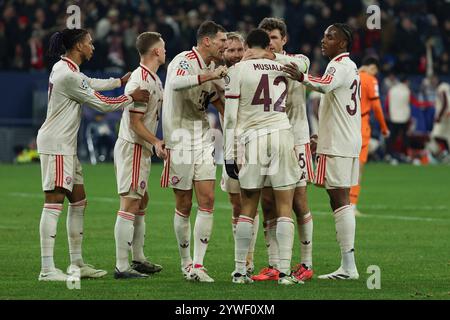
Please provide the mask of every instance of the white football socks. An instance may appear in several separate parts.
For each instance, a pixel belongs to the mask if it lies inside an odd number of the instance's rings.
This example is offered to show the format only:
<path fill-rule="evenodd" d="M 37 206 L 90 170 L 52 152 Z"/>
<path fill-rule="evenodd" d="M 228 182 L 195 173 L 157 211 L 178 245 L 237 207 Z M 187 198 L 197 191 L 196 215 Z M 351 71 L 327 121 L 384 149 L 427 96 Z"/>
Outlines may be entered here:
<path fill-rule="evenodd" d="M 247 259 L 248 267 L 253 268 L 254 268 L 254 254 L 257 237 L 258 232 L 259 228 L 259 215 L 258 212 L 254 219 L 253 225 L 253 229 L 252 238 L 249 246 L 249 250 L 247 255 Z"/>
<path fill-rule="evenodd" d="M 49 203 L 45 203 L 42 211 L 40 223 L 40 233 L 41 255 L 41 272 L 48 272 L 54 270 L 55 268 L 53 257 L 55 240 L 56 236 L 58 218 L 61 213 L 63 208 L 63 204 Z"/>
<path fill-rule="evenodd" d="M 276 235 L 277 223 L 277 219 L 267 220 L 265 227 L 265 233 L 264 231 L 268 257 L 269 265 L 277 269 L 279 268 L 279 264 L 280 260 L 279 255 L 279 249 Z"/>
<path fill-rule="evenodd" d="M 246 259 L 252 238 L 254 220 L 252 218 L 242 215 L 240 215 L 238 221 L 236 228 L 235 243 L 235 272 L 245 275 L 246 273 Z"/>
<path fill-rule="evenodd" d="M 356 270 L 356 267 L 354 253 L 354 245 L 356 222 L 352 205 L 346 205 L 335 210 L 334 213 L 337 240 L 339 244 L 341 251 L 342 261 L 342 265 L 343 269 L 347 271 L 351 271 Z"/>
<path fill-rule="evenodd" d="M 301 256 L 300 262 L 305 265 L 311 267 L 312 265 L 312 251 L 313 229 L 313 221 L 312 216 L 309 211 L 308 213 L 304 215 L 299 219 L 297 221 L 297 225 L 299 234 L 300 242 L 300 258 Z"/>
<path fill-rule="evenodd" d="M 146 231 L 145 214 L 145 209 L 141 209 L 135 216 L 134 225 L 134 231 L 132 245 L 132 260 L 142 262 L 146 260 L 144 252 L 145 236 Z"/>
<path fill-rule="evenodd" d="M 285 217 L 281 217 L 277 219 L 276 236 L 278 244 L 279 252 L 279 266 L 278 270 L 282 273 L 289 275 L 291 272 L 291 266 L 292 250 L 294 238 L 295 229 L 294 222 L 291 218 Z"/>
<path fill-rule="evenodd" d="M 203 266 L 203 262 L 204 258 L 210 239 L 212 231 L 213 225 L 213 209 L 198 208 L 194 228 L 194 258 L 193 263 L 194 267 L 198 267 Z"/>
<path fill-rule="evenodd" d="M 66 224 L 68 239 L 71 264 L 76 265 L 80 267 L 84 264 L 82 256 L 83 225 L 84 219 L 84 214 L 87 203 L 86 199 L 84 199 L 74 203 L 70 203 L 68 209 L 68 214 Z"/>
<path fill-rule="evenodd" d="M 121 272 L 126 271 L 129 267 L 129 252 L 132 245 L 133 234 L 134 230 L 134 223 L 135 215 L 131 213 L 123 211 L 118 211 L 114 232 L 115 236 L 116 250 L 116 268 Z"/>
<path fill-rule="evenodd" d="M 192 263 L 192 260 L 190 252 L 190 246 L 191 228 L 189 216 L 187 216 L 175 209 L 174 222 L 174 228 L 177 241 L 181 262 L 182 267 L 185 267 Z"/>

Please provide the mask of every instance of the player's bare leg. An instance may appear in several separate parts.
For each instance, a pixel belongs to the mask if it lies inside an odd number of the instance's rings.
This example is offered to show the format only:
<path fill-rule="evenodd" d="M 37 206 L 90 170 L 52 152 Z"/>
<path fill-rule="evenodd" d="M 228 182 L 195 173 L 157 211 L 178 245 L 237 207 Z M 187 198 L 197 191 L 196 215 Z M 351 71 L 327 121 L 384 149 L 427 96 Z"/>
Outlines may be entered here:
<path fill-rule="evenodd" d="M 65 197 L 65 192 L 63 188 L 56 187 L 54 191 L 45 191 L 45 201 L 41 215 L 40 226 L 41 265 L 41 271 L 39 277 L 39 281 L 67 281 L 67 275 L 55 267 L 53 257 L 55 240 L 57 232 L 57 225 L 59 217 L 62 211 Z"/>
<path fill-rule="evenodd" d="M 190 241 L 191 233 L 190 216 L 192 205 L 192 199 L 193 191 L 192 189 L 188 190 L 173 189 L 175 196 L 175 200 L 174 229 L 178 244 L 178 248 L 181 260 L 181 269 L 184 277 L 189 280 L 190 272 L 192 268 L 192 260 L 190 250 Z"/>
<path fill-rule="evenodd" d="M 313 222 L 311 213 L 309 209 L 307 198 L 307 186 L 296 187 L 293 202 L 293 209 L 296 216 L 300 243 L 300 263 L 295 267 L 294 276 L 303 281 L 311 279 L 313 275 L 312 264 L 312 248 L 313 226 Z"/>
<path fill-rule="evenodd" d="M 341 266 L 335 272 L 328 274 L 319 276 L 319 279 L 358 279 L 359 277 L 355 263 L 354 252 L 354 244 L 356 223 L 353 211 L 353 206 L 350 205 L 349 196 L 350 188 L 340 188 L 338 189 L 327 189 L 330 199 L 330 203 L 334 213 L 337 240 L 341 250 Z"/>
<path fill-rule="evenodd" d="M 360 160 L 359 166 L 359 170 L 358 185 L 354 186 L 351 187 L 350 192 L 350 201 L 354 208 L 354 212 L 355 216 L 362 216 L 361 212 L 357 209 L 357 205 L 360 193 L 361 187 L 362 176 L 364 168 L 365 163 L 361 161 Z"/>
<path fill-rule="evenodd" d="M 246 274 L 246 259 L 252 239 L 254 218 L 255 218 L 261 191 L 260 189 L 241 189 L 241 213 L 237 221 L 235 240 L 235 269 L 233 273 L 233 283 L 250 283 L 253 281 Z"/>
<path fill-rule="evenodd" d="M 291 266 L 292 252 L 295 230 L 294 222 L 292 218 L 292 206 L 295 189 L 293 184 L 290 189 L 286 188 L 273 191 L 276 205 L 277 219 L 277 226 L 276 235 L 279 251 L 279 260 L 280 258 L 279 269 L 280 273 L 278 282 L 279 284 L 288 285 L 294 284 L 299 282 L 291 273 Z"/>

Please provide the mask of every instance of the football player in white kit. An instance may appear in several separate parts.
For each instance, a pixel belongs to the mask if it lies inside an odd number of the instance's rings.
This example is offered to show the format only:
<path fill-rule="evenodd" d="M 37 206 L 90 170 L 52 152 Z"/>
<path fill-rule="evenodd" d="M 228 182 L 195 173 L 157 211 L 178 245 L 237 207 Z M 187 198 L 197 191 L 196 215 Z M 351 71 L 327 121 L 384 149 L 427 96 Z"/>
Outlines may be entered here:
<path fill-rule="evenodd" d="M 66 29 L 51 36 L 49 51 L 50 55 L 57 56 L 64 53 L 60 60 L 53 66 L 49 81 L 47 116 L 38 133 L 37 140 L 38 151 L 40 155 L 43 190 L 45 194 L 45 201 L 40 220 L 41 265 L 40 281 L 67 281 L 67 275 L 59 269 L 55 268 L 53 256 L 58 220 L 63 208 L 63 204 L 66 197 L 69 201 L 67 221 L 67 230 L 71 263 L 67 270 L 69 274 L 83 278 L 96 278 L 104 276 L 107 272 L 103 270 L 97 270 L 92 266 L 84 263 L 82 256 L 82 248 L 84 213 L 87 202 L 83 182 L 82 170 L 77 155 L 77 136 L 81 120 L 81 105 L 85 104 L 99 111 L 110 112 L 118 110 L 134 101 L 145 102 L 149 97 L 149 92 L 139 88 L 128 94 L 112 98 L 101 95 L 96 90 L 109 90 L 119 87 L 128 81 L 129 73 L 120 79 L 114 79 L 102 80 L 89 78 L 79 71 L 79 65 L 92 57 L 94 49 L 90 35 L 85 29 Z"/>
<path fill-rule="evenodd" d="M 205 255 L 211 235 L 213 224 L 214 198 L 214 188 L 216 176 L 216 169 L 214 161 L 214 143 L 209 124 L 206 111 L 210 102 L 218 99 L 213 80 L 220 79 L 226 75 L 227 69 L 224 65 L 216 68 L 213 59 L 221 59 L 225 48 L 226 32 L 223 27 L 211 21 L 205 21 L 199 27 L 197 34 L 197 46 L 188 51 L 179 54 L 169 63 L 164 93 L 162 116 L 163 135 L 168 151 L 168 155 L 161 178 L 161 187 L 172 187 L 175 197 L 174 227 L 181 261 L 181 269 L 184 279 L 203 282 L 214 282 L 213 278 L 209 276 L 206 269 L 203 265 Z M 193 188 L 196 195 L 198 207 L 194 229 L 194 259 L 191 258 L 190 245 L 191 230 L 190 219 L 192 204 Z"/>
<path fill-rule="evenodd" d="M 431 146 L 431 150 L 436 157 L 442 160 L 449 154 L 450 150 L 449 145 L 450 147 L 450 84 L 445 82 L 441 82 L 437 88 L 436 97 L 436 103 L 435 107 L 436 109 L 434 123 L 433 128 L 431 134 L 432 139 L 429 145 Z"/>
<path fill-rule="evenodd" d="M 286 105 L 286 111 L 292 127 L 298 161 L 302 174 L 296 186 L 294 196 L 293 209 L 296 215 L 297 225 L 300 242 L 300 260 L 294 269 L 294 275 L 299 280 L 303 281 L 311 279 L 313 275 L 312 264 L 312 252 L 313 222 L 307 199 L 307 183 L 313 180 L 314 176 L 310 146 L 309 127 L 306 109 L 306 91 L 304 86 L 297 82 L 290 82 L 288 90 Z M 266 184 L 262 192 L 261 205 L 264 215 L 264 233 L 268 255 L 269 265 L 260 270 L 259 274 L 252 277 L 255 281 L 278 280 L 278 265 L 279 261 L 278 246 L 276 239 L 276 214 L 274 204 L 274 196 L 270 184 Z M 268 32 L 270 39 L 270 48 L 272 52 L 266 57 L 283 64 L 294 62 L 301 68 L 303 72 L 307 72 L 310 63 L 308 58 L 301 54 L 289 54 L 282 50 L 287 41 L 287 28 L 285 22 L 278 18 L 265 18 L 260 22 L 259 27 Z"/>
<path fill-rule="evenodd" d="M 294 148 L 294 139 L 285 109 L 288 81 L 282 71 L 282 64 L 268 59 L 253 59 L 238 63 L 230 69 L 229 77 L 226 81 L 225 130 L 225 162 L 227 174 L 232 178 L 239 179 L 241 190 L 241 213 L 237 222 L 235 240 L 235 268 L 232 281 L 236 283 L 249 283 L 253 281 L 246 273 L 246 258 L 252 237 L 254 220 L 261 192 L 267 179 L 274 191 L 277 217 L 277 227 L 276 234 L 279 251 L 279 284 L 288 285 L 298 283 L 297 279 L 291 275 L 291 261 L 294 232 L 294 224 L 291 216 L 292 204 L 295 186 L 301 176 Z M 270 40 L 268 34 L 263 29 L 254 29 L 248 35 L 246 40 L 247 46 L 261 52 L 268 50 Z M 236 156 L 235 141 L 239 147 Z M 241 165 L 239 171 L 237 165 Z"/>
<path fill-rule="evenodd" d="M 114 275 L 116 279 L 131 278 L 146 278 L 150 274 L 162 271 L 162 267 L 147 260 L 143 251 L 146 225 L 145 216 L 148 199 L 148 178 L 151 162 L 151 155 L 154 154 L 163 159 L 167 158 L 164 142 L 156 137 L 156 133 L 163 97 L 163 90 L 161 81 L 156 73 L 160 65 L 165 64 L 165 43 L 160 34 L 155 32 L 144 32 L 137 37 L 136 46 L 140 56 L 140 66 L 134 70 L 125 88 L 125 93 L 130 92 L 138 87 L 148 90 L 151 94 L 148 103 L 136 103 L 128 105 L 124 110 L 114 151 L 114 160 L 118 190 L 120 197 L 120 208 L 117 214 L 115 227 L 116 257 L 116 269 Z M 130 247 L 132 252 L 132 266 L 129 265 L 129 255 Z"/>
<path fill-rule="evenodd" d="M 360 79 L 357 67 L 349 56 L 353 38 L 351 29 L 347 24 L 336 23 L 326 28 L 322 42 L 322 54 L 331 60 L 326 69 L 325 74 L 321 77 L 314 77 L 301 72 L 295 63 L 286 64 L 284 69 L 292 78 L 301 82 L 310 89 L 323 93 L 319 109 L 319 123 L 317 149 L 317 162 L 315 178 L 315 183 L 326 188 L 334 215 L 337 240 L 341 250 L 341 265 L 335 272 L 319 276 L 319 279 L 358 279 L 359 275 L 356 267 L 354 255 L 354 242 L 356 225 L 353 207 L 350 203 L 349 194 L 351 187 L 358 184 L 359 164 L 359 155 L 361 148 L 361 117 L 360 94 Z"/>
<path fill-rule="evenodd" d="M 234 238 L 237 221 L 241 212 L 241 198 L 239 181 L 228 176 L 225 169 L 225 165 L 223 165 L 221 182 L 220 184 L 222 191 L 227 192 L 232 209 L 232 220 L 231 218 L 233 236 Z M 244 54 L 244 49 L 245 41 L 241 34 L 234 32 L 229 32 L 227 35 L 226 48 L 223 55 L 223 63 L 229 68 L 241 61 Z M 255 215 L 253 235 L 249 250 L 247 257 L 247 274 L 252 275 L 254 268 L 254 252 L 259 225 L 259 215 Z M 218 93 L 220 99 L 214 104 L 219 112 L 219 117 L 222 129 L 223 127 L 223 108 L 225 104 L 225 81 L 222 79 L 214 81 L 216 86 Z"/>

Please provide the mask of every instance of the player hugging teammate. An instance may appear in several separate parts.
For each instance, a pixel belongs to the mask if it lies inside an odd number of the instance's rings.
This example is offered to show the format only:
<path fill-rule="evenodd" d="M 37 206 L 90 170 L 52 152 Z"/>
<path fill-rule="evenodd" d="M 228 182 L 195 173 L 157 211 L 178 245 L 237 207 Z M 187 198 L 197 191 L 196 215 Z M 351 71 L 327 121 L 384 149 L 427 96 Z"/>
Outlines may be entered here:
<path fill-rule="evenodd" d="M 144 254 L 145 214 L 148 201 L 147 182 L 150 166 L 149 159 L 153 154 L 165 160 L 160 186 L 172 188 L 174 196 L 173 224 L 179 252 L 181 274 L 189 281 L 214 282 L 203 262 L 212 233 L 216 171 L 214 143 L 207 116 L 208 105 L 213 104 L 223 118 L 225 164 L 223 170 L 221 187 L 229 196 L 232 207 L 232 221 L 235 244 L 235 268 L 232 274 L 232 283 L 247 284 L 254 281 L 275 280 L 282 285 L 298 284 L 313 277 L 312 260 L 313 222 L 307 199 L 307 183 L 312 182 L 326 188 L 334 214 L 337 238 L 341 251 L 341 265 L 335 272 L 320 276 L 319 279 L 359 279 L 354 257 L 355 217 L 349 198 L 350 188 L 358 183 L 361 129 L 360 79 L 357 67 L 349 56 L 353 35 L 348 25 L 336 23 L 326 28 L 322 41 L 322 52 L 330 61 L 323 77 L 308 75 L 309 59 L 302 54 L 288 54 L 282 49 L 287 41 L 287 27 L 281 19 L 266 18 L 245 39 L 234 32 L 227 35 L 225 28 L 211 21 L 202 22 L 197 32 L 197 44 L 190 50 L 181 52 L 169 63 L 164 91 L 156 72 L 165 61 L 164 41 L 157 32 L 143 32 L 135 43 L 141 59 L 139 68 L 119 79 L 101 80 L 88 78 L 79 71 L 79 65 L 93 55 L 92 39 L 86 31 L 66 30 L 52 38 L 53 51 L 65 54 L 53 68 L 50 78 L 48 114 L 38 136 L 38 147 L 41 154 L 43 187 L 46 197 L 40 225 L 41 237 L 42 269 L 39 280 L 66 281 L 67 275 L 54 267 L 53 251 L 57 220 L 65 197 L 70 201 L 68 220 L 69 246 L 71 261 L 68 271 L 81 270 L 81 277 L 101 277 L 107 273 L 85 264 L 81 256 L 84 211 L 86 203 L 80 164 L 76 155 L 76 136 L 81 118 L 81 104 L 85 103 L 102 111 L 124 110 L 115 149 L 115 169 L 120 203 L 114 232 L 116 243 L 116 269 L 114 275 L 116 279 L 143 278 L 162 270 L 162 266 L 150 262 Z M 257 207 L 261 200 L 264 232 L 268 255 L 268 265 L 255 276 L 253 255 L 259 223 Z M 318 139 L 310 139 L 305 97 L 307 88 L 321 93 Z M 300 241 L 300 262 L 292 269 L 291 263 L 295 229 L 292 210 L 295 214 Z M 124 96 L 108 99 L 95 91 L 114 88 L 127 83 Z M 191 257 L 191 233 L 190 216 L 194 191 L 198 204 L 193 233 L 194 251 Z M 161 117 L 164 141 L 156 137 L 156 128 Z M 313 154 L 317 154 L 315 173 L 312 164 Z M 60 130 L 61 123 L 67 124 L 68 130 Z M 128 264 L 130 250 L 132 254 L 132 265 Z"/>

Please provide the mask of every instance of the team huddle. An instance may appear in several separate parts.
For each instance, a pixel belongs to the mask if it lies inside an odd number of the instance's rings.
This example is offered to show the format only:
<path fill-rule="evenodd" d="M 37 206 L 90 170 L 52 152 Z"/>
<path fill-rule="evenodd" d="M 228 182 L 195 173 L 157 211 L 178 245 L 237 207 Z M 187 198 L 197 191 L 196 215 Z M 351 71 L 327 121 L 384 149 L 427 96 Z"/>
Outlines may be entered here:
<path fill-rule="evenodd" d="M 222 190 L 228 193 L 232 212 L 232 228 L 235 244 L 235 268 L 231 275 L 233 283 L 246 284 L 256 281 L 276 280 L 281 285 L 297 285 L 313 278 L 312 257 L 313 220 L 307 201 L 307 183 L 313 183 L 327 190 L 335 222 L 337 239 L 341 252 L 341 264 L 336 271 L 317 277 L 321 279 L 359 279 L 354 256 L 355 220 L 354 207 L 350 202 L 350 188 L 358 185 L 361 144 L 361 82 L 358 69 L 349 56 L 353 35 L 348 25 L 336 23 L 326 28 L 322 42 L 322 52 L 330 61 L 323 76 L 315 77 L 309 74 L 309 58 L 300 54 L 288 54 L 282 49 L 287 41 L 286 24 L 279 18 L 266 18 L 244 38 L 211 21 L 202 22 L 197 32 L 197 45 L 177 55 L 169 64 L 164 88 L 157 74 L 158 68 L 165 63 L 165 43 L 158 32 L 144 32 L 137 37 L 136 46 L 140 56 L 140 67 L 120 78 L 104 80 L 89 78 L 80 72 L 79 65 L 92 57 L 94 48 L 89 33 L 82 29 L 64 30 L 55 34 L 51 40 L 50 53 L 63 56 L 54 66 L 50 75 L 47 118 L 38 133 L 37 144 L 41 158 L 42 180 L 45 202 L 41 217 L 40 228 L 42 266 L 39 281 L 66 281 L 70 274 L 83 278 L 100 278 L 108 273 L 84 262 L 82 250 L 84 212 L 87 204 L 80 162 L 77 157 L 77 133 L 80 125 L 82 103 L 105 113 L 123 109 L 118 136 L 114 150 L 114 163 L 120 204 L 115 223 L 116 263 L 114 275 L 116 279 L 145 278 L 162 270 L 162 266 L 148 260 L 144 253 L 145 213 L 149 199 L 147 190 L 152 154 L 164 160 L 160 187 L 173 189 L 175 202 L 173 223 L 179 252 L 181 273 L 188 281 L 215 282 L 203 263 L 213 229 L 216 170 L 214 137 L 207 116 L 208 106 L 212 104 L 218 111 L 223 129 L 224 166 L 220 185 Z M 53 255 L 58 220 L 66 196 L 69 201 L 67 226 L 71 264 L 65 273 L 54 266 Z M 321 93 L 318 134 L 310 137 L 306 108 L 306 89 Z M 267 265 L 256 275 L 253 258 L 260 217 L 258 203 L 262 207 L 264 234 L 268 258 Z M 300 262 L 292 267 L 295 226 L 292 210 L 295 214 L 300 243 Z M 113 89 L 125 85 L 125 95 L 112 98 L 101 95 L 98 91 Z M 193 231 L 190 222 L 193 190 L 198 204 Z M 155 136 L 160 119 L 163 127 L 163 141 Z M 193 252 L 191 256 L 191 233 L 193 237 Z"/>

